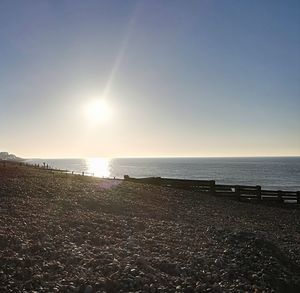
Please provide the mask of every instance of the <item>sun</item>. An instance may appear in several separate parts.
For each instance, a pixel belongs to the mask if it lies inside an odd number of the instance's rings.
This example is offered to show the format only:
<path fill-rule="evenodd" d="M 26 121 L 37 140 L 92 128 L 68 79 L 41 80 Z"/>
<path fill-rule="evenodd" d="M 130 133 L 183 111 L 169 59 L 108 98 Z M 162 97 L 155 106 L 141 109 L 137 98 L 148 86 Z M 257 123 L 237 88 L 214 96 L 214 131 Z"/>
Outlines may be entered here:
<path fill-rule="evenodd" d="M 107 101 L 103 99 L 93 99 L 86 104 L 86 114 L 87 118 L 91 123 L 95 123 L 104 122 L 110 119 L 112 113 L 111 108 Z"/>

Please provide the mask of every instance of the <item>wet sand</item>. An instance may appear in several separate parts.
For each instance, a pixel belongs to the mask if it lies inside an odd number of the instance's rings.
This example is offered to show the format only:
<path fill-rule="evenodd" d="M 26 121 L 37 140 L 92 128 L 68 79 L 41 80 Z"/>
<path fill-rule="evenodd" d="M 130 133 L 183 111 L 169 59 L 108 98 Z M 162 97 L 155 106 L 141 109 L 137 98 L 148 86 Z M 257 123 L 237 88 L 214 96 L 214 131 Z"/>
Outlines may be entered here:
<path fill-rule="evenodd" d="M 0 164 L 0 292 L 176 292 L 296 292 L 300 292 L 300 210 L 250 204 L 193 192 L 127 182 L 120 180 L 106 180 L 76 175 L 69 175 L 12 164 Z"/>

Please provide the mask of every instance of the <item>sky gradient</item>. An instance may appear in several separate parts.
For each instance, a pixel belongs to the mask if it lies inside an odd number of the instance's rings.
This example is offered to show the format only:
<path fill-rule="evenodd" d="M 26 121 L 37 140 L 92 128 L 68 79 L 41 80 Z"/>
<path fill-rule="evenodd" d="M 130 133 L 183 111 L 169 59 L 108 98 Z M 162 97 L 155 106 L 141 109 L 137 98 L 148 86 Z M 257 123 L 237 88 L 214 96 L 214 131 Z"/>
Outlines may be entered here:
<path fill-rule="evenodd" d="M 27 158 L 89 157 L 206 156 L 231 156 L 300 155 L 300 1 L 235 1 L 231 0 L 221 1 L 89 1 L 29 1 L 1 0 L 0 5 L 0 151 L 8 151 Z M 104 97 L 113 112 L 108 120 L 92 124 L 84 110 L 91 99 Z"/>

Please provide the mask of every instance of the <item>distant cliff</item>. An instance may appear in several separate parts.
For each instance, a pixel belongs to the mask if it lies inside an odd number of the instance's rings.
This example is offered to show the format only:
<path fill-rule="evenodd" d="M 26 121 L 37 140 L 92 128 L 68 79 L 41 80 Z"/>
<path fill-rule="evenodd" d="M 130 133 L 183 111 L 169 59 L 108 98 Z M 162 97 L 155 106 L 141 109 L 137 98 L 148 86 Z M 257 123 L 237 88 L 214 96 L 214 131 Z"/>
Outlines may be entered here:
<path fill-rule="evenodd" d="M 21 158 L 14 155 L 15 154 L 10 154 L 7 152 L 0 152 L 0 160 L 18 161 L 22 161 L 25 160 Z"/>

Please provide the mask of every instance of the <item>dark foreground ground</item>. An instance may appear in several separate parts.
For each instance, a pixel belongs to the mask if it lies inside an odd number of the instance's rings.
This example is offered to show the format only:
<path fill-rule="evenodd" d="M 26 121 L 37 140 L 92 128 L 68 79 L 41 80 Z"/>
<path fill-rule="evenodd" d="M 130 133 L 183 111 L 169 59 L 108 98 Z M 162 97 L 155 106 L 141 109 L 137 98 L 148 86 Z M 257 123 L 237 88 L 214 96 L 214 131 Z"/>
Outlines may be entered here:
<path fill-rule="evenodd" d="M 79 176 L 55 174 L 46 171 L 12 165 L 4 167 L 0 163 L 0 292 L 198 292 L 300 292 L 300 211 L 250 204 L 183 191 L 111 180 L 103 180 Z"/>

